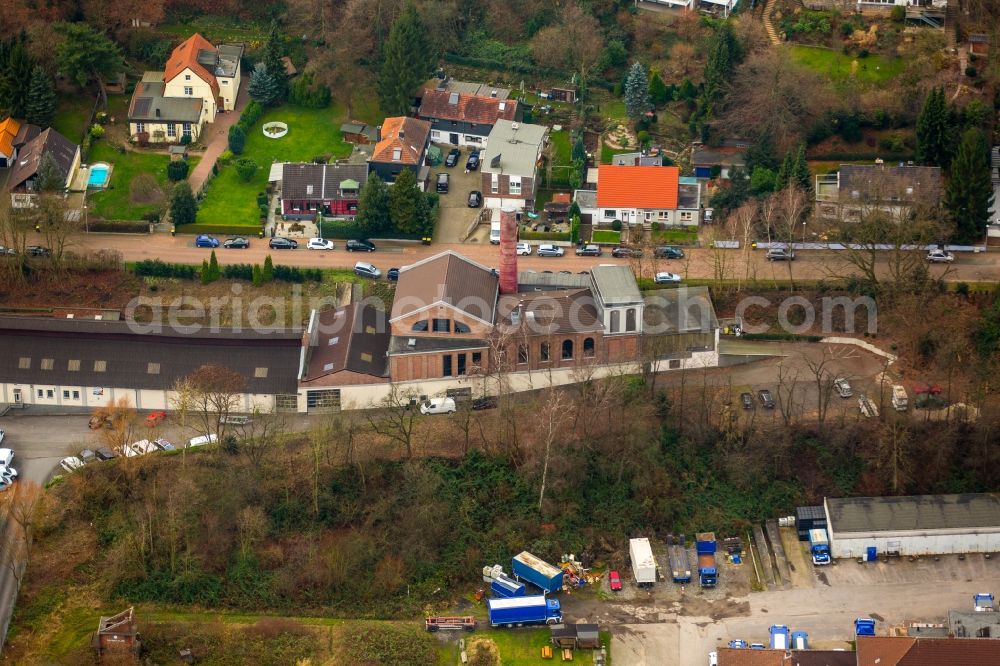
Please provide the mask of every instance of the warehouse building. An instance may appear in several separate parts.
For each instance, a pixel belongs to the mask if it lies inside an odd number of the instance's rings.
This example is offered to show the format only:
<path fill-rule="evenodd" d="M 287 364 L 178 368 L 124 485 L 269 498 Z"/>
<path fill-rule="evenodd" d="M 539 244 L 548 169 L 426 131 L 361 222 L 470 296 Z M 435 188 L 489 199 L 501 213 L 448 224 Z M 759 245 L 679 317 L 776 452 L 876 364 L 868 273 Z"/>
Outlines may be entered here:
<path fill-rule="evenodd" d="M 835 558 L 871 558 L 872 554 L 917 555 L 981 552 L 1000 552 L 1000 496 L 983 494 L 928 495 L 904 497 L 877 497 L 837 499 L 827 498 L 824 503 L 832 554 Z"/>

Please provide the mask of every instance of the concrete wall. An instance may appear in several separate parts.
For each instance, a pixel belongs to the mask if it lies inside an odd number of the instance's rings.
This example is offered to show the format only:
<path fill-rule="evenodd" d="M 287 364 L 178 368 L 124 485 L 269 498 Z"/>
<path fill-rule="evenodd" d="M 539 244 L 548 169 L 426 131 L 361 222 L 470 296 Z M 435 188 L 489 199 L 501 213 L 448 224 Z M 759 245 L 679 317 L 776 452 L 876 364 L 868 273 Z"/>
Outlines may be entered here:
<path fill-rule="evenodd" d="M 982 552 L 1000 552 L 1000 526 L 991 532 L 983 531 L 976 533 L 940 534 L 931 533 L 909 536 L 877 536 L 856 538 L 836 536 L 831 529 L 831 551 L 834 558 L 857 558 L 862 556 L 868 548 L 874 546 L 880 555 L 888 551 L 890 542 L 897 543 L 902 555 L 925 555 Z"/>
<path fill-rule="evenodd" d="M 171 390 L 136 389 L 113 387 L 93 387 L 33 384 L 0 383 L 0 403 L 18 404 L 15 393 L 20 392 L 20 404 L 53 407 L 82 408 L 89 409 L 105 406 L 124 397 L 132 406 L 142 410 L 166 410 L 172 408 L 176 394 Z M 237 411 L 251 412 L 255 409 L 267 412 L 274 408 L 275 400 L 273 395 L 257 394 L 245 394 L 239 398 Z"/>

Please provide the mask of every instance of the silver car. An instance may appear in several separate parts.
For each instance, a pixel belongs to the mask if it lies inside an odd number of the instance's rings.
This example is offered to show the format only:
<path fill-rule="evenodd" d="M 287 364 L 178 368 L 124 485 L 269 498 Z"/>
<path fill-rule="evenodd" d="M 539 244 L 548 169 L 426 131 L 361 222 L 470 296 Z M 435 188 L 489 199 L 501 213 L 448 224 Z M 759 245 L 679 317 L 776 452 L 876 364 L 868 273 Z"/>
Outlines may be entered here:
<path fill-rule="evenodd" d="M 834 382 L 834 389 L 841 398 L 848 398 L 853 396 L 853 391 L 847 379 L 839 376 Z"/>
<path fill-rule="evenodd" d="M 538 246 L 537 255 L 541 257 L 560 257 L 564 256 L 565 252 L 563 248 L 552 244 L 543 244 Z"/>

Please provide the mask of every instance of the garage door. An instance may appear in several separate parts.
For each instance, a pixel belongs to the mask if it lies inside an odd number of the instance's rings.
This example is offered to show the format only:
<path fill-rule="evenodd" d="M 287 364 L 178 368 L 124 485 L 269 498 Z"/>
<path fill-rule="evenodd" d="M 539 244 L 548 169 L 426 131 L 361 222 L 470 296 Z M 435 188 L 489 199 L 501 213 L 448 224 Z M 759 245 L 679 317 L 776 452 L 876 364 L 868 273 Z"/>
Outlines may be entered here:
<path fill-rule="evenodd" d="M 333 412 L 340 411 L 340 389 L 329 389 L 327 390 L 312 390 L 307 392 L 307 409 L 311 412 Z"/>

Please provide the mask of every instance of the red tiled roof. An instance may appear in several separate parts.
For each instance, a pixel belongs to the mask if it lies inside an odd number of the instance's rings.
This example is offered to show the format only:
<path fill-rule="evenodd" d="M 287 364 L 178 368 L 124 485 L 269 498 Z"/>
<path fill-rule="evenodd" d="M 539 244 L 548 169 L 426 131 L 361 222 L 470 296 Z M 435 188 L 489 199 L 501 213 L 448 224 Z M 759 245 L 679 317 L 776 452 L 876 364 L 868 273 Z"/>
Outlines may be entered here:
<path fill-rule="evenodd" d="M 165 68 L 164 81 L 169 82 L 186 69 L 191 69 L 193 73 L 210 85 L 215 94 L 219 95 L 219 88 L 218 83 L 214 75 L 198 62 L 198 55 L 200 50 L 208 50 L 215 51 L 216 47 L 197 32 L 173 50 Z"/>
<path fill-rule="evenodd" d="M 0 123 L 0 153 L 9 158 L 13 156 L 13 143 L 21 127 L 21 123 L 11 117 L 8 117 Z"/>
<path fill-rule="evenodd" d="M 419 112 L 420 117 L 448 120 L 462 121 L 470 123 L 494 125 L 498 119 L 514 120 L 517 108 L 517 101 L 513 99 L 501 100 L 497 98 L 428 89 L 424 91 Z M 456 104 L 448 103 L 454 95 Z"/>
<path fill-rule="evenodd" d="M 678 202 L 679 169 L 675 167 L 651 166 L 623 166 L 604 164 L 599 166 L 598 178 L 597 206 L 603 208 L 676 209 Z"/>
<path fill-rule="evenodd" d="M 973 638 L 925 638 L 897 637 L 859 637 L 857 643 L 857 666 L 1000 666 L 1000 640 Z"/>
<path fill-rule="evenodd" d="M 376 143 L 370 160 L 377 162 L 407 164 L 419 166 L 422 160 L 424 147 L 429 136 L 431 124 L 427 121 L 417 119 L 409 117 L 393 117 L 384 119 L 381 129 L 382 139 Z M 399 150 L 399 158 L 394 158 L 395 150 Z"/>

